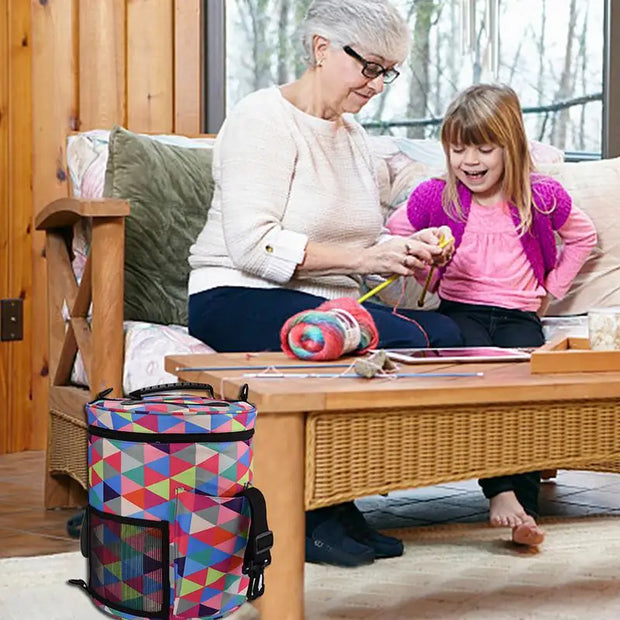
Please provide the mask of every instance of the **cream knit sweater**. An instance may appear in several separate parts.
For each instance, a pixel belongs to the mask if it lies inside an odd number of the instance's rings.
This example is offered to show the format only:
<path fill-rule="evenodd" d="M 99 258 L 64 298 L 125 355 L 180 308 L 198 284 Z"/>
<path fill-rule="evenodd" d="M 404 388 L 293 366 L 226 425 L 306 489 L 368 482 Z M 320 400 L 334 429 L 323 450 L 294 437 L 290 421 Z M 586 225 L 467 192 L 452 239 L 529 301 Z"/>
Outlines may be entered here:
<path fill-rule="evenodd" d="M 359 295 L 359 278 L 354 275 L 327 275 L 297 276 L 294 269 L 302 261 L 307 240 L 350 247 L 354 253 L 377 242 L 383 235 L 379 196 L 372 159 L 363 129 L 351 118 L 345 118 L 343 124 L 327 121 L 302 112 L 284 98 L 277 86 L 254 92 L 242 100 L 228 116 L 219 134 L 214 148 L 213 171 L 215 190 L 206 225 L 190 249 L 189 294 L 221 286 L 239 286 L 263 288 L 281 287 L 302 291 L 329 298 Z"/>

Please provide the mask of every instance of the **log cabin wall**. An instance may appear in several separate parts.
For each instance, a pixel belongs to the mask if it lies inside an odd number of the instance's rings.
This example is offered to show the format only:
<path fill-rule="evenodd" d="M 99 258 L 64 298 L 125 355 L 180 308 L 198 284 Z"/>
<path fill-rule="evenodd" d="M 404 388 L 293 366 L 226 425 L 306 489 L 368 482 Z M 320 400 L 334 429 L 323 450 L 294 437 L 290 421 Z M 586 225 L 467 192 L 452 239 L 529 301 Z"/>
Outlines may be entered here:
<path fill-rule="evenodd" d="M 0 342 L 0 453 L 20 451 L 29 448 L 34 434 L 32 422 L 31 361 L 32 333 L 30 327 L 32 312 L 32 212 L 31 173 L 32 164 L 31 57 L 30 5 L 22 0 L 0 0 L 0 299 L 21 299 L 23 304 L 23 339 Z"/>
<path fill-rule="evenodd" d="M 198 134 L 201 129 L 201 0 L 30 0 L 0 0 L 0 216 L 1 220 L 0 245 L 2 264 L 0 268 L 0 294 L 24 299 L 24 341 L 0 344 L 0 396 L 4 397 L 0 409 L 0 453 L 44 448 L 46 439 L 48 386 L 48 327 L 46 323 L 47 281 L 43 234 L 32 230 L 33 218 L 46 203 L 69 193 L 65 157 L 66 136 L 71 132 L 122 125 L 136 132 Z"/>

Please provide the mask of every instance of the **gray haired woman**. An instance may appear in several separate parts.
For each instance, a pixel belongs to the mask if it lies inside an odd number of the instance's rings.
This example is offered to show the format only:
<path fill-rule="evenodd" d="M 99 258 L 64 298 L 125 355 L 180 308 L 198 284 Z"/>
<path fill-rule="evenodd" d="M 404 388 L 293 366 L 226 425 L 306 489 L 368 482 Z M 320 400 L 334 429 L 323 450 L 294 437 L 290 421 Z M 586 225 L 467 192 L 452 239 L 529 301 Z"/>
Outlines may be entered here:
<path fill-rule="evenodd" d="M 351 117 L 399 75 L 396 66 L 406 58 L 410 44 L 407 23 L 388 0 L 314 0 L 300 29 L 309 65 L 300 78 L 284 86 L 262 89 L 247 96 L 230 112 L 218 136 L 214 150 L 213 171 L 215 190 L 205 227 L 190 250 L 189 332 L 219 351 L 271 351 L 280 349 L 279 331 L 286 320 L 293 315 L 338 297 L 359 297 L 361 274 L 410 275 L 430 264 L 443 262 L 453 249 L 438 247 L 441 229 L 425 229 L 409 237 L 390 236 L 384 229 L 372 157 L 363 128 Z M 371 529 L 353 502 L 306 513 L 306 560 L 351 567 L 403 553 L 402 542 Z M 379 332 L 381 347 L 460 346 L 461 334 L 451 319 L 432 312 L 402 310 L 400 317 L 384 306 L 365 302 Z"/>

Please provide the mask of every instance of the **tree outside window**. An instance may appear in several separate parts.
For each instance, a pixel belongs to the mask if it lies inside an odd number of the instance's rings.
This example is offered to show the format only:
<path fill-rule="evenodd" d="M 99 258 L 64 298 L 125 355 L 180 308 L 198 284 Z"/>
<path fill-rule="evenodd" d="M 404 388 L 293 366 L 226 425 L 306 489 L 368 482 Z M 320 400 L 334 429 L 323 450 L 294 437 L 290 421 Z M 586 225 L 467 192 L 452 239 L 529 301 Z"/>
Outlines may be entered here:
<path fill-rule="evenodd" d="M 458 91 L 474 82 L 496 81 L 510 84 L 521 97 L 529 137 L 550 143 L 566 151 L 597 155 L 601 154 L 603 105 L 603 60 L 605 0 L 496 0 L 497 19 L 493 20 L 489 0 L 394 0 L 410 24 L 412 39 L 411 55 L 400 69 L 401 76 L 363 109 L 358 119 L 371 133 L 423 138 L 435 138 L 447 104 Z M 228 109 L 243 96 L 256 89 L 293 80 L 304 70 L 304 63 L 296 29 L 311 0 L 226 0 L 226 105 Z M 471 28 L 463 27 L 470 18 Z M 494 23 L 498 34 L 494 37 Z"/>

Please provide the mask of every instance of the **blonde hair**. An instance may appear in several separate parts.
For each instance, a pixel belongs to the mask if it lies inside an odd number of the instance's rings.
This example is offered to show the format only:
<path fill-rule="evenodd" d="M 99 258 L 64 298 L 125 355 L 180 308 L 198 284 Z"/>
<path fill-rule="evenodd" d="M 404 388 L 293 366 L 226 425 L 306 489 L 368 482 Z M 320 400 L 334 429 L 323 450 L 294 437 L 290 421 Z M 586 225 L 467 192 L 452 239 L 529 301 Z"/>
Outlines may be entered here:
<path fill-rule="evenodd" d="M 309 7 L 300 29 L 302 42 L 308 66 L 314 65 L 313 36 L 318 35 L 323 36 L 336 46 L 359 46 L 370 52 L 379 56 L 387 61 L 404 62 L 409 52 L 411 35 L 406 21 L 396 7 L 388 0 L 314 0 Z"/>
<path fill-rule="evenodd" d="M 450 145 L 475 145 L 494 144 L 504 149 L 504 173 L 502 179 L 502 192 L 510 203 L 516 206 L 520 217 L 519 236 L 528 231 L 532 223 L 532 189 L 530 176 L 534 169 L 525 130 L 520 102 L 514 90 L 506 85 L 484 84 L 476 84 L 461 92 L 448 107 L 441 129 L 441 141 L 448 162 L 450 155 Z M 447 180 L 443 195 L 443 204 L 447 214 L 456 219 L 464 219 L 457 191 L 457 180 L 453 170 L 448 164 Z"/>

